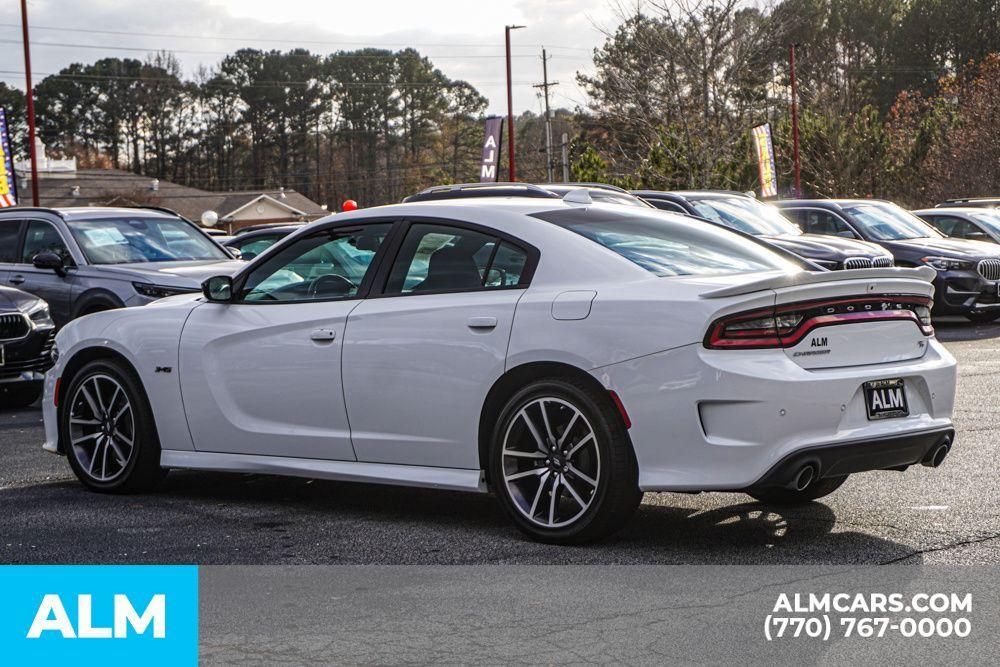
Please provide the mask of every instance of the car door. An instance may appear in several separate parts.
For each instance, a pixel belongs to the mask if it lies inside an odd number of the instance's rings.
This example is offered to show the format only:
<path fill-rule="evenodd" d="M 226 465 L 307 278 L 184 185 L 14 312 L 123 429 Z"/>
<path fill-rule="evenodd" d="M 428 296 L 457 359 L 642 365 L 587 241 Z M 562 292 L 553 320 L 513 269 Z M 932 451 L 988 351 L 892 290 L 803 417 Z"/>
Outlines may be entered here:
<path fill-rule="evenodd" d="M 193 309 L 180 338 L 179 369 L 183 400 L 195 448 L 200 451 L 336 460 L 354 460 L 341 380 L 341 357 L 346 319 L 367 292 L 380 250 L 394 223 L 386 221 L 348 227 L 331 226 L 292 241 L 251 266 L 236 282 L 233 303 L 208 302 Z"/>
<path fill-rule="evenodd" d="M 62 326 L 71 319 L 76 279 L 73 269 L 75 262 L 69 249 L 67 241 L 54 224 L 44 220 L 27 220 L 24 226 L 21 248 L 8 274 L 7 284 L 37 296 L 48 302 L 52 317 L 57 326 Z M 46 251 L 55 253 L 62 258 L 67 269 L 61 274 L 51 269 L 36 268 L 33 264 L 34 257 L 38 254 Z"/>
<path fill-rule="evenodd" d="M 412 221 L 401 236 L 393 263 L 386 263 L 379 280 L 384 286 L 381 295 L 363 301 L 349 316 L 344 351 L 343 378 L 354 447 L 360 461 L 473 469 L 479 466 L 477 444 L 480 412 L 489 389 L 503 372 L 515 306 L 528 284 L 538 255 L 533 247 L 491 229 L 448 221 Z"/>

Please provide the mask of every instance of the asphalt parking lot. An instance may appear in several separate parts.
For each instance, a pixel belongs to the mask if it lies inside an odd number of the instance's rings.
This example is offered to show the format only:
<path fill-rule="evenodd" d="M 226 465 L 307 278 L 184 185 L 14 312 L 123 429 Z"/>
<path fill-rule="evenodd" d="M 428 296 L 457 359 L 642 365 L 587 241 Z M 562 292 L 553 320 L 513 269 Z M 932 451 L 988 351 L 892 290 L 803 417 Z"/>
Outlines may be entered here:
<path fill-rule="evenodd" d="M 624 564 L 871 564 L 902 562 L 982 564 L 1000 562 L 1000 325 L 976 326 L 957 321 L 938 323 L 938 334 L 959 361 L 956 447 L 941 469 L 914 467 L 904 473 L 882 472 L 854 476 L 835 494 L 807 507 L 776 511 L 739 494 L 648 494 L 633 521 L 610 541 L 589 547 L 559 548 L 529 542 L 513 528 L 491 496 L 252 475 L 173 472 L 156 494 L 120 497 L 88 493 L 75 481 L 65 460 L 39 449 L 43 439 L 40 408 L 0 412 L 0 562 L 8 563 L 387 564 L 536 564 L 559 563 Z"/>

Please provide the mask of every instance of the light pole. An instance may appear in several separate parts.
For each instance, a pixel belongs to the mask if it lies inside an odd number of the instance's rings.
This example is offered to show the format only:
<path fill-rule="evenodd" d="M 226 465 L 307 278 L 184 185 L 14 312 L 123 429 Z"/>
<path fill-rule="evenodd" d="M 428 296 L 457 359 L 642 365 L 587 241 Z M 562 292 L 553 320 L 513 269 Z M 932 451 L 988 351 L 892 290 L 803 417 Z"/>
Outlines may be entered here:
<path fill-rule="evenodd" d="M 40 205 L 35 140 L 35 121 L 33 91 L 30 63 L 30 54 L 28 24 L 26 0 L 21 0 L 22 25 L 26 83 L 26 105 L 29 136 L 29 148 L 32 188 L 32 198 L 33 206 L 37 207 Z"/>
<path fill-rule="evenodd" d="M 526 26 L 518 25 L 506 25 L 505 30 L 506 60 L 506 77 L 507 93 L 508 115 L 508 126 L 507 130 L 508 138 L 509 170 L 509 182 L 516 182 L 515 151 L 514 122 L 512 96 L 511 63 L 511 52 L 510 31 L 522 28 Z"/>
<path fill-rule="evenodd" d="M 791 97 L 791 113 L 793 140 L 794 193 L 796 199 L 802 199 L 800 172 L 799 137 L 797 95 L 796 66 L 795 56 L 796 54 L 796 44 L 790 44 L 790 75 Z"/>

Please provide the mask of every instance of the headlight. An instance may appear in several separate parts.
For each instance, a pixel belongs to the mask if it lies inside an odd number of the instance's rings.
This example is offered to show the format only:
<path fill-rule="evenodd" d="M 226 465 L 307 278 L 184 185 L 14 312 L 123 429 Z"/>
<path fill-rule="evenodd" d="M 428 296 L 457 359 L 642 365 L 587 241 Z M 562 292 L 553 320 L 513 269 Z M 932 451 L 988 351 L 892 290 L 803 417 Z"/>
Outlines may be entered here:
<path fill-rule="evenodd" d="M 960 260 L 950 258 L 933 256 L 929 256 L 921 259 L 921 261 L 939 271 L 960 270 L 972 270 L 976 264 L 972 261 Z"/>
<path fill-rule="evenodd" d="M 43 327 L 54 326 L 54 322 L 51 318 L 49 307 L 45 301 L 39 300 L 26 312 L 35 327 Z"/>
<path fill-rule="evenodd" d="M 197 293 L 199 290 L 195 288 L 184 288 L 167 286 L 163 286 L 139 282 L 133 282 L 132 285 L 139 294 L 147 297 L 157 299 L 180 294 Z"/>

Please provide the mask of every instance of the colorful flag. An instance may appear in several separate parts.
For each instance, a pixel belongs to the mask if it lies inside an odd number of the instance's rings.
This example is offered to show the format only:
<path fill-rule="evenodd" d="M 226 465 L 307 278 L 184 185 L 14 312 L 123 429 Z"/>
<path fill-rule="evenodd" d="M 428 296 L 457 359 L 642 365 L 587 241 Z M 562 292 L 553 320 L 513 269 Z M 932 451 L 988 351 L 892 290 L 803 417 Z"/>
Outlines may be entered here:
<path fill-rule="evenodd" d="M 757 155 L 759 168 L 759 174 L 762 198 L 775 197 L 778 193 L 777 178 L 771 130 L 769 123 L 765 123 L 752 128 L 752 134 Z"/>
<path fill-rule="evenodd" d="M 16 177 L 13 166 L 13 158 L 9 136 L 7 114 L 4 108 L 0 106 L 0 208 L 17 206 Z"/>

